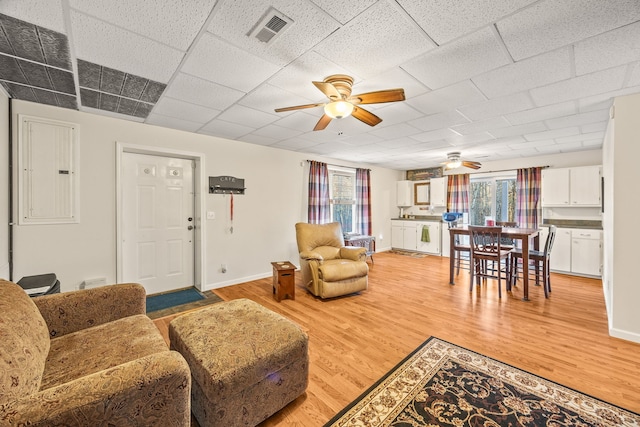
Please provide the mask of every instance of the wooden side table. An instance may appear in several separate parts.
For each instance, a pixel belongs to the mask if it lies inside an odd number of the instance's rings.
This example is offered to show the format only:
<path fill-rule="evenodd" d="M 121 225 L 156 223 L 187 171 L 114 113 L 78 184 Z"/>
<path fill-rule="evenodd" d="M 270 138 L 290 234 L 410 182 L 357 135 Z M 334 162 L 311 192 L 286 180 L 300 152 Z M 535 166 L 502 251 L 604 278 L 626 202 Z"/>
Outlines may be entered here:
<path fill-rule="evenodd" d="M 287 261 L 283 262 L 272 262 L 273 270 L 273 289 L 274 297 L 279 303 L 282 299 L 289 298 L 295 301 L 295 271 L 296 267 L 291 263 Z"/>

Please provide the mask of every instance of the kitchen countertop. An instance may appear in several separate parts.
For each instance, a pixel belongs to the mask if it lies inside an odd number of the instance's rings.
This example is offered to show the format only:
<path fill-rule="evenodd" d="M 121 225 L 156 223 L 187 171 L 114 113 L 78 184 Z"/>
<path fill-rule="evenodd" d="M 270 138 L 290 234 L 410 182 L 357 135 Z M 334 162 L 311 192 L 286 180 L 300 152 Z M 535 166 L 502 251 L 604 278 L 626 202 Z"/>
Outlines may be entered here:
<path fill-rule="evenodd" d="M 427 216 L 417 215 L 410 218 L 393 218 L 390 220 L 415 221 L 433 221 L 442 222 L 442 216 L 440 215 L 435 215 Z"/>
<path fill-rule="evenodd" d="M 546 226 L 553 225 L 560 228 L 590 229 L 602 230 L 602 221 L 598 220 L 565 220 L 551 219 L 547 219 L 543 221 L 542 226 Z"/>

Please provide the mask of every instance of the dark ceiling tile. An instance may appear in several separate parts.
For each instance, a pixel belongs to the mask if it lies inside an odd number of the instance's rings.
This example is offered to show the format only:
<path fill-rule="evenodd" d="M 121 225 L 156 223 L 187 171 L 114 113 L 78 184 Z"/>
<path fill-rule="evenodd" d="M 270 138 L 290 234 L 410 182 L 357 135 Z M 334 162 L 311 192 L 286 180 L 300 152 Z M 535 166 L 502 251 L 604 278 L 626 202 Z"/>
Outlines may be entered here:
<path fill-rule="evenodd" d="M 67 37 L 63 34 L 41 27 L 37 27 L 45 59 L 47 64 L 53 66 L 68 70 L 72 70 L 70 55 L 69 50 L 69 45 Z"/>
<path fill-rule="evenodd" d="M 0 21 L 11 46 L 16 56 L 34 61 L 44 63 L 44 59 L 36 27 L 32 24 L 4 15 L 0 15 Z"/>
<path fill-rule="evenodd" d="M 118 106 L 119 97 L 105 93 L 100 93 L 100 98 L 99 109 L 108 111 L 117 112 Z"/>
<path fill-rule="evenodd" d="M 120 98 L 120 103 L 118 109 L 118 113 L 124 114 L 132 116 L 135 114 L 136 109 L 137 105 L 140 102 L 126 98 Z"/>
<path fill-rule="evenodd" d="M 122 93 L 123 96 L 134 99 L 140 99 L 148 81 L 149 80 L 138 76 L 130 74 L 126 74 L 124 86 Z"/>
<path fill-rule="evenodd" d="M 57 92 L 56 97 L 58 101 L 58 106 L 65 108 L 74 109 L 78 109 L 77 101 L 75 96 L 71 96 L 58 93 Z"/>
<path fill-rule="evenodd" d="M 27 84 L 29 83 L 23 72 L 17 59 L 9 57 L 4 55 L 0 55 L 0 79 L 14 82 Z"/>
<path fill-rule="evenodd" d="M 100 84 L 100 91 L 105 92 L 116 95 L 120 95 L 124 82 L 125 74 L 121 71 L 106 67 L 102 67 L 102 70 Z"/>
<path fill-rule="evenodd" d="M 167 85 L 161 83 L 149 80 L 149 82 L 142 95 L 140 98 L 141 101 L 156 103 L 160 97 Z"/>
<path fill-rule="evenodd" d="M 7 82 L 2 82 L 3 85 L 7 90 L 11 98 L 29 101 L 37 102 L 37 99 L 33 90 L 31 87 Z"/>
<path fill-rule="evenodd" d="M 53 83 L 55 90 L 66 93 L 75 95 L 76 91 L 75 88 L 75 84 L 72 73 L 61 70 L 55 68 L 47 67 L 50 78 Z"/>
<path fill-rule="evenodd" d="M 0 53 L 5 53 L 10 55 L 14 55 L 13 49 L 12 49 L 4 31 L 0 21 Z"/>
<path fill-rule="evenodd" d="M 39 103 L 57 106 L 58 102 L 56 96 L 57 95 L 53 92 L 35 88 L 33 90 Z"/>
<path fill-rule="evenodd" d="M 79 83 L 80 87 L 84 87 L 98 90 L 100 86 L 100 78 L 101 68 L 99 65 L 79 59 L 77 61 L 78 69 L 78 73 Z"/>
<path fill-rule="evenodd" d="M 87 89 L 81 88 L 80 90 L 81 104 L 84 106 L 99 109 L 99 99 L 100 95 L 99 92 Z"/>
<path fill-rule="evenodd" d="M 27 77 L 30 85 L 42 88 L 50 89 L 54 89 L 48 73 L 45 66 L 40 64 L 35 63 L 22 60 L 18 60 L 20 67 L 24 73 Z"/>
<path fill-rule="evenodd" d="M 137 117 L 146 118 L 150 113 L 153 107 L 153 105 L 142 102 L 138 102 L 138 106 L 137 107 L 134 115 Z"/>

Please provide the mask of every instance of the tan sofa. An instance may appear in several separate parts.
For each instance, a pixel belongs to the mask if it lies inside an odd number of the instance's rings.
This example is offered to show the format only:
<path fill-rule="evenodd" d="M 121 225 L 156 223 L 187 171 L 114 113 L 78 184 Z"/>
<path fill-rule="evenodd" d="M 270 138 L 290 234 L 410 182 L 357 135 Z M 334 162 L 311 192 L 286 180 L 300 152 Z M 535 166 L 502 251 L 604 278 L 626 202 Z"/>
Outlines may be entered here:
<path fill-rule="evenodd" d="M 359 247 L 346 247 L 339 222 L 325 224 L 296 223 L 296 236 L 299 253 L 303 283 L 311 293 L 322 298 L 328 298 L 350 294 L 368 289 L 368 266 L 366 262 L 366 249 Z"/>
<path fill-rule="evenodd" d="M 16 284 L 0 279 L 0 426 L 190 426 L 190 371 L 185 359 L 178 353 L 170 350 L 157 328 L 145 314 L 145 288 L 136 284 L 124 284 L 31 298 Z"/>

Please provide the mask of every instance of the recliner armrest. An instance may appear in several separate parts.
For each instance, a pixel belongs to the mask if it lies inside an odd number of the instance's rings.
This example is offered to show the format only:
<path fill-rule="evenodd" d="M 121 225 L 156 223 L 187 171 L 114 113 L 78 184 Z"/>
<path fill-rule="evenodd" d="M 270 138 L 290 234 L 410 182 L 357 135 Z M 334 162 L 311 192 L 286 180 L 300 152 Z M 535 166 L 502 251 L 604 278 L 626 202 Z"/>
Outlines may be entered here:
<path fill-rule="evenodd" d="M 340 248 L 340 257 L 344 259 L 349 259 L 355 261 L 363 261 L 366 259 L 366 255 L 367 249 L 360 247 L 345 247 Z"/>
<path fill-rule="evenodd" d="M 323 257 L 318 252 L 310 251 L 304 251 L 299 253 L 300 258 L 309 261 L 314 260 L 319 261 L 323 261 Z"/>
<path fill-rule="evenodd" d="M 122 364 L 16 400 L 6 402 L 0 405 L 0 419 L 11 425 L 27 425 L 37 427 L 60 425 L 76 427 L 90 425 L 134 425 L 157 426 L 179 426 L 190 427 L 190 399 L 191 377 L 189 367 L 185 359 L 176 351 L 164 351 Z"/>
<path fill-rule="evenodd" d="M 42 296 L 33 299 L 48 326 L 50 337 L 56 337 L 130 316 L 140 314 L 146 314 L 146 293 L 143 285 L 132 283 L 103 286 L 96 288 Z"/>

